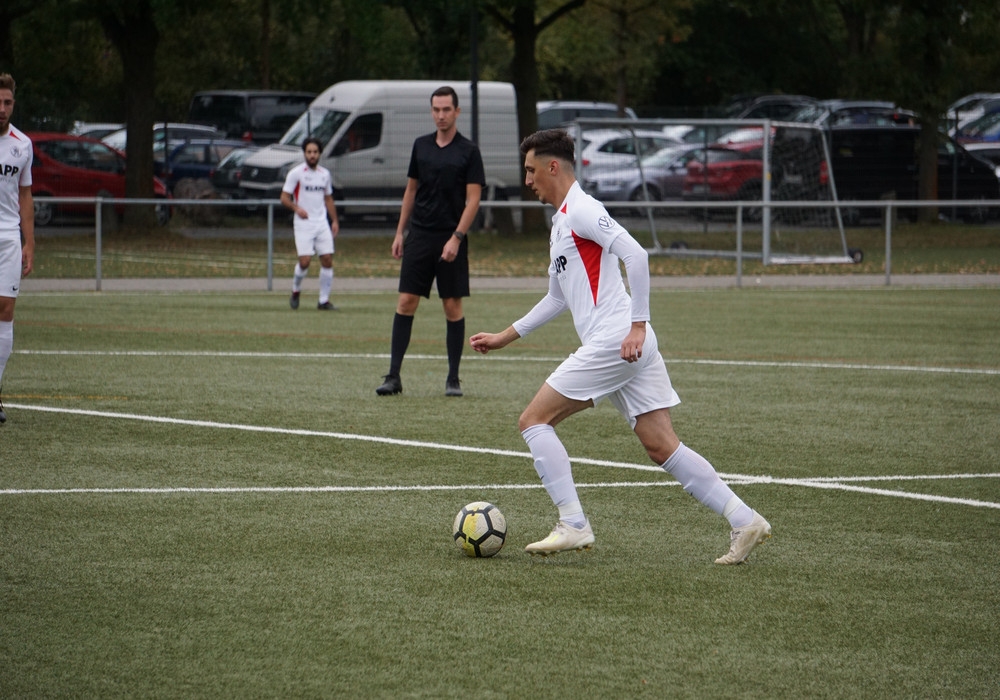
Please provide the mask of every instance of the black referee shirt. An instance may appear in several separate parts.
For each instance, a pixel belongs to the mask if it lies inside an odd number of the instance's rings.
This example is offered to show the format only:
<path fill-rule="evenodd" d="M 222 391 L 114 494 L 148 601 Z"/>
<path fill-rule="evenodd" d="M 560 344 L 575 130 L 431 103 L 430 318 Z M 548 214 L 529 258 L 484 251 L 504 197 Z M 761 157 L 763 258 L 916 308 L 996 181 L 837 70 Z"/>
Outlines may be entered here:
<path fill-rule="evenodd" d="M 448 145 L 441 149 L 436 142 L 436 132 L 417 138 L 414 142 L 407 176 L 418 181 L 413 213 L 410 222 L 413 226 L 425 229 L 455 231 L 465 207 L 467 184 L 478 184 L 485 188 L 485 173 L 482 158 L 478 147 L 458 132 Z"/>

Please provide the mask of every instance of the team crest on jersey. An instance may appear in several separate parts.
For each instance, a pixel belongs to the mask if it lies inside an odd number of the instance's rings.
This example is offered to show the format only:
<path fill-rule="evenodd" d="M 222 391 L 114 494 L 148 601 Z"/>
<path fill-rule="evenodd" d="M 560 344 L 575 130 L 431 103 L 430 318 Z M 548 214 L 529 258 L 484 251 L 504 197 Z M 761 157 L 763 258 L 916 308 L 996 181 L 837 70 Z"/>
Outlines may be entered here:
<path fill-rule="evenodd" d="M 609 230 L 618 226 L 617 222 L 609 216 L 601 216 L 598 220 L 598 225 L 601 229 L 605 230 Z"/>
<path fill-rule="evenodd" d="M 10 149 L 10 153 L 13 157 L 18 158 L 20 157 L 22 153 L 20 147 L 16 145 L 12 145 Z"/>

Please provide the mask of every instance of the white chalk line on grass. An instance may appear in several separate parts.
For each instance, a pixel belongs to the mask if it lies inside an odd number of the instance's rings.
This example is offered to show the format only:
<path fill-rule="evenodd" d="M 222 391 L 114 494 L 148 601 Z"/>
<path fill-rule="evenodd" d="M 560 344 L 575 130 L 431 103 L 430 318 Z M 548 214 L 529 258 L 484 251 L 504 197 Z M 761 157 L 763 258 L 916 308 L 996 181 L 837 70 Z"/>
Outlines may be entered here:
<path fill-rule="evenodd" d="M 665 358 L 668 365 L 682 364 L 715 366 L 816 369 L 833 369 L 859 371 L 922 372 L 932 373 L 1000 376 L 1000 368 L 981 368 L 845 363 L 816 361 L 768 361 L 689 359 Z M 101 356 L 116 357 L 123 356 L 146 357 L 206 357 L 264 359 L 385 359 L 390 357 L 388 353 L 309 353 L 261 352 L 178 351 L 23 350 L 13 350 L 17 354 L 45 356 Z M 492 355 L 488 358 L 470 356 L 475 361 L 560 363 L 565 357 Z M 407 354 L 407 359 L 440 361 L 447 360 L 446 356 L 423 354 Z"/>
<path fill-rule="evenodd" d="M 531 459 L 530 453 L 525 452 L 334 432 L 282 428 L 101 411 L 25 405 L 8 403 L 8 407 L 26 410 L 209 428 L 363 441 L 394 445 Z M 140 493 L 156 494 L 179 493 L 283 493 L 496 490 L 515 490 L 541 488 L 539 484 L 458 485 L 274 487 L 190 487 L 39 489 L 1 489 L 0 495 L 99 493 Z M 849 485 L 843 482 L 1000 478 L 1000 473 L 914 476 L 822 477 L 796 479 L 720 473 L 721 477 L 731 484 L 772 484 L 848 491 L 868 494 L 999 509 L 1000 503 Z M 657 466 L 574 457 L 573 463 L 662 473 L 662 469 Z M 658 482 L 619 482 L 577 483 L 578 488 L 619 488 L 635 486 L 677 486 L 675 481 Z"/>

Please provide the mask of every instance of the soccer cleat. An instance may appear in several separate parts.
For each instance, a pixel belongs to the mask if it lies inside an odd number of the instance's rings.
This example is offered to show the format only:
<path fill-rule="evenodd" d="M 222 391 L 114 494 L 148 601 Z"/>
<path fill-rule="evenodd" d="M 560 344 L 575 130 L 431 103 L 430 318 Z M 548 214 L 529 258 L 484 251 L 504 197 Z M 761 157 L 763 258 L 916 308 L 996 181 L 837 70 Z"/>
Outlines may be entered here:
<path fill-rule="evenodd" d="M 325 301 L 327 302 L 317 303 L 317 310 L 328 311 L 334 311 L 339 309 L 329 301 Z"/>
<path fill-rule="evenodd" d="M 449 377 L 446 381 L 445 396 L 454 397 L 459 397 L 463 396 L 460 380 L 456 377 Z"/>
<path fill-rule="evenodd" d="M 400 377 L 397 375 L 385 375 L 383 384 L 376 388 L 376 394 L 382 396 L 402 393 L 402 386 Z"/>
<path fill-rule="evenodd" d="M 731 545 L 728 553 L 715 560 L 716 564 L 730 565 L 743 563 L 757 545 L 761 544 L 771 537 L 771 526 L 760 514 L 754 511 L 754 516 L 749 524 L 740 528 L 733 528 L 731 532 Z"/>
<path fill-rule="evenodd" d="M 560 552 L 574 550 L 590 550 L 596 540 L 588 520 L 582 528 L 575 528 L 563 522 L 559 521 L 549 536 L 542 540 L 525 546 L 525 551 L 532 555 L 537 554 L 543 556 Z"/>
<path fill-rule="evenodd" d="M 296 291 L 293 291 L 290 298 L 289 303 L 291 309 L 296 310 L 299 308 L 300 292 Z"/>

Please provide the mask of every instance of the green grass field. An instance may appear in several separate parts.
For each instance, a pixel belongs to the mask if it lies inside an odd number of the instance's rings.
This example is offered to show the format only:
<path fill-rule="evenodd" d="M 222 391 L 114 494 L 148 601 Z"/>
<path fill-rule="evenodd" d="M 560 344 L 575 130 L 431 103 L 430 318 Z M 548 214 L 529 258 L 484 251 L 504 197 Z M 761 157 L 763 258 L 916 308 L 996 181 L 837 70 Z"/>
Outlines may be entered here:
<path fill-rule="evenodd" d="M 625 422 L 606 403 L 559 426 L 598 542 L 593 551 L 533 560 L 522 547 L 548 533 L 556 518 L 516 428 L 518 414 L 548 374 L 577 344 L 568 316 L 485 359 L 467 351 L 462 374 L 465 398 L 445 399 L 444 321 L 435 298 L 422 305 L 403 372 L 404 394 L 380 399 L 373 391 L 386 369 L 394 294 L 339 294 L 339 313 L 289 312 L 285 294 L 27 294 L 18 301 L 15 347 L 3 380 L 8 419 L 0 434 L 0 697 L 711 698 L 998 697 L 1000 667 L 1000 289 L 758 290 L 654 291 L 653 322 L 682 404 L 672 412 L 681 439 L 708 457 L 739 494 L 771 521 L 775 536 L 742 567 L 712 564 L 728 548 L 728 527 L 650 463 Z M 469 559 L 451 542 L 451 521 L 462 504 L 489 499 L 504 511 L 510 527 L 507 546 L 493 559 Z M 468 332 L 501 329 L 537 301 L 537 293 L 477 293 L 466 305 Z"/>

